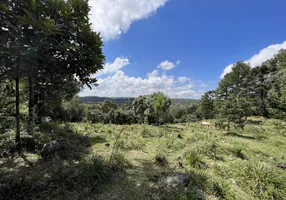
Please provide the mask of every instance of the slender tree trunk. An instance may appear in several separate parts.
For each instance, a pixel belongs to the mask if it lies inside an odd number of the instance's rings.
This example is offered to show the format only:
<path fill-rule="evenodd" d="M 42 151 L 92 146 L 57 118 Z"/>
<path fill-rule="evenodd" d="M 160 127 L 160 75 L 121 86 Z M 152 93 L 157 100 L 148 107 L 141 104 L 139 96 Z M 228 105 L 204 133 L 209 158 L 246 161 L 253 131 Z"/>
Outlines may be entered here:
<path fill-rule="evenodd" d="M 29 77 L 29 82 L 28 80 L 29 84 L 29 111 L 28 128 L 28 134 L 34 138 L 34 131 L 35 111 L 34 94 L 34 79 L 33 77 Z"/>
<path fill-rule="evenodd" d="M 20 105 L 19 96 L 19 77 L 16 77 L 16 106 L 15 104 L 16 108 L 15 107 L 16 111 L 16 135 L 15 142 L 18 143 L 20 142 L 20 114 L 19 103 Z"/>

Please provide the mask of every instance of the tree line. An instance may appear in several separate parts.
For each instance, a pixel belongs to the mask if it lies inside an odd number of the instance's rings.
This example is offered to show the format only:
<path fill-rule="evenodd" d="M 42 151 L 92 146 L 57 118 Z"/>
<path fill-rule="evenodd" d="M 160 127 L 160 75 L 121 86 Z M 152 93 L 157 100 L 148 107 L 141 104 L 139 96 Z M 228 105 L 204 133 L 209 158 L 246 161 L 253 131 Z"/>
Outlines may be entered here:
<path fill-rule="evenodd" d="M 217 124 L 226 124 L 229 130 L 231 123 L 238 127 L 243 128 L 247 121 L 247 117 L 252 115 L 285 120 L 286 118 L 286 50 L 281 50 L 279 53 L 259 66 L 252 68 L 246 63 L 241 61 L 236 63 L 233 67 L 231 72 L 225 75 L 223 79 L 219 83 L 217 89 L 213 91 L 209 91 L 202 96 L 201 103 L 201 114 L 203 118 L 209 119 L 216 118 L 217 120 Z"/>

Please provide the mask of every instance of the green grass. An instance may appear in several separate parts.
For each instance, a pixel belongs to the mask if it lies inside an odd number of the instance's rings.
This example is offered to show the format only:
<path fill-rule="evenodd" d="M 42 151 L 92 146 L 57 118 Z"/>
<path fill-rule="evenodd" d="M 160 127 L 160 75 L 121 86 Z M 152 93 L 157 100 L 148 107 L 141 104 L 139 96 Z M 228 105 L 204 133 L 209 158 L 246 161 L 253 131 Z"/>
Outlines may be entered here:
<path fill-rule="evenodd" d="M 13 154 L 9 150 L 13 149 L 13 131 L 0 135 L 0 196 L 4 199 L 96 199 L 100 200 L 111 199 L 155 199 L 238 199 L 286 199 L 286 171 L 276 167 L 277 163 L 286 163 L 286 141 L 285 122 L 277 120 L 263 120 L 260 125 L 248 124 L 244 131 L 232 129 L 230 135 L 225 136 L 225 130 L 214 129 L 210 130 L 199 123 L 172 124 L 161 126 L 140 125 L 136 124 L 128 126 L 80 123 L 45 123 L 36 129 L 36 141 L 38 150 L 46 143 L 58 139 L 63 139 L 67 141 L 66 146 L 52 157 L 45 160 L 40 157 L 39 153 L 31 152 L 26 152 L 21 155 Z M 189 173 L 190 182 L 186 188 L 168 189 L 165 184 L 166 177 L 175 172 Z M 167 159 L 163 166 L 157 163 L 158 154 Z"/>

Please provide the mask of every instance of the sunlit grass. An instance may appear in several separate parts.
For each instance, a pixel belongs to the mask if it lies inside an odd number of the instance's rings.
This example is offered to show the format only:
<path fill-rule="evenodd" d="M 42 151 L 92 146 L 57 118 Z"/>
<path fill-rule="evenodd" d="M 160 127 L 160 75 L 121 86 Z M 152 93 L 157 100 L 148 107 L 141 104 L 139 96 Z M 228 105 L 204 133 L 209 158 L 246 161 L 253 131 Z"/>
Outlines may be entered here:
<path fill-rule="evenodd" d="M 225 130 L 203 127 L 198 123 L 172 124 L 160 126 L 143 125 L 137 124 L 125 126 L 106 124 L 72 123 L 45 123 L 39 127 L 36 136 L 38 147 L 55 139 L 64 139 L 68 141 L 66 149 L 44 162 L 39 154 L 24 152 L 23 157 L 15 155 L 15 158 L 2 156 L 0 168 L 2 175 L 1 182 L 10 183 L 4 191 L 11 191 L 4 194 L 14 197 L 17 193 L 12 193 L 24 178 L 26 186 L 18 192 L 25 194 L 30 186 L 34 184 L 33 194 L 28 193 L 32 199 L 57 199 L 72 198 L 75 193 L 78 198 L 109 199 L 158 199 L 162 198 L 169 199 L 194 199 L 203 197 L 209 199 L 281 199 L 286 198 L 284 190 L 286 172 L 277 168 L 277 163 L 286 163 L 286 152 L 282 149 L 286 146 L 285 133 L 286 123 L 278 120 L 268 120 L 262 119 L 262 123 L 258 125 L 252 124 L 247 125 L 244 131 L 232 128 L 232 134 L 225 136 Z M 164 180 L 167 175 L 176 172 L 187 172 L 192 179 L 187 189 L 170 192 L 164 186 Z M 1 147 L 4 153 L 15 144 L 11 140 L 13 132 L 1 136 Z M 167 161 L 167 165 L 157 165 L 156 160 L 156 155 L 163 155 Z M 47 185 L 52 188 L 47 191 L 42 190 Z M 8 182 L 15 176 L 18 181 Z M 100 184 L 92 185 L 91 182 Z M 58 184 L 61 180 L 64 183 Z"/>

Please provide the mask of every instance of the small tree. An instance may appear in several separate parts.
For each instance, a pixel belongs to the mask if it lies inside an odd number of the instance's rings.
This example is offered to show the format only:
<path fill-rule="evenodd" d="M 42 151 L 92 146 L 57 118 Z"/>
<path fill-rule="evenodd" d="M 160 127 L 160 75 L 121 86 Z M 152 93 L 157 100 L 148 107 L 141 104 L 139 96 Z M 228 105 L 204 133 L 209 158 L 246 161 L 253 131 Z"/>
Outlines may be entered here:
<path fill-rule="evenodd" d="M 214 108 L 215 92 L 213 91 L 208 91 L 202 96 L 201 101 L 199 107 L 199 111 L 200 117 L 206 119 L 210 119 L 214 118 L 215 114 L 214 112 Z"/>

